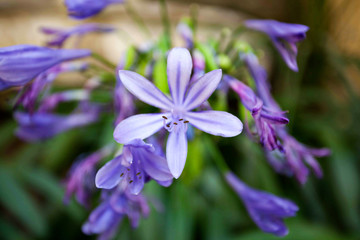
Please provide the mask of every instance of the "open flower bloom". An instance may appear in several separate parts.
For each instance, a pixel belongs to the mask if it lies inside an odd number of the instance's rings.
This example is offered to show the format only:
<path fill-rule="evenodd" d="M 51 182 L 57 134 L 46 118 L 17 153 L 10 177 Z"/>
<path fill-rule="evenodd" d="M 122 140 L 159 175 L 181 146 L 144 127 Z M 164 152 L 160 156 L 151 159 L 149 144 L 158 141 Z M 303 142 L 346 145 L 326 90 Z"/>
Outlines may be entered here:
<path fill-rule="evenodd" d="M 270 110 L 264 106 L 262 100 L 256 96 L 252 89 L 240 81 L 234 78 L 229 76 L 225 76 L 224 79 L 229 85 L 239 96 L 243 104 L 247 110 L 251 112 L 253 118 L 254 118 L 256 130 L 259 137 L 261 143 L 263 147 L 270 151 L 276 149 L 282 150 L 282 147 L 276 135 L 275 129 L 276 125 L 283 125 L 288 123 L 290 121 L 285 117 L 283 116 L 283 112 L 274 112 Z"/>
<path fill-rule="evenodd" d="M 95 181 L 97 188 L 111 189 L 115 187 L 120 183 L 123 187 L 127 187 L 132 194 L 140 194 L 145 182 L 149 176 L 153 179 L 162 182 L 172 181 L 173 177 L 167 165 L 166 159 L 155 153 L 155 149 L 152 144 L 147 144 L 138 138 L 123 146 L 123 153 L 107 163 L 100 169 L 96 175 Z"/>
<path fill-rule="evenodd" d="M 263 191 L 261 191 L 251 188 L 244 183 L 232 173 L 228 172 L 226 175 L 226 180 L 243 201 L 245 205 L 248 212 L 253 220 L 262 231 L 266 232 L 271 233 L 277 236 L 284 236 L 288 234 L 288 230 L 284 223 L 283 219 L 289 217 L 295 216 L 298 210 L 298 206 L 291 201 L 286 199 L 281 198 Z"/>
<path fill-rule="evenodd" d="M 67 8 L 69 16 L 76 19 L 83 19 L 91 17 L 99 13 L 110 4 L 121 3 L 125 2 L 123 1 L 125 0 L 65 0 L 65 4 Z"/>
<path fill-rule="evenodd" d="M 280 22 L 273 20 L 247 20 L 245 23 L 246 27 L 266 33 L 270 38 L 275 46 L 290 69 L 297 72 L 298 68 L 296 59 L 297 55 L 297 48 L 296 43 L 305 39 L 306 37 L 306 32 L 310 29 L 307 26 L 299 24 L 292 24 Z"/>
<path fill-rule="evenodd" d="M 226 137 L 232 137 L 241 133 L 243 127 L 241 121 L 236 117 L 229 113 L 221 111 L 206 111 L 192 112 L 192 110 L 198 107 L 210 97 L 217 87 L 221 79 L 221 70 L 214 70 L 204 75 L 193 84 L 189 86 L 189 82 L 192 69 L 192 60 L 189 51 L 184 48 L 175 48 L 170 51 L 167 61 L 167 74 L 169 87 L 172 97 L 172 101 L 156 87 L 151 82 L 135 72 L 120 70 L 119 75 L 121 81 L 128 90 L 137 97 L 144 102 L 164 110 L 162 113 L 146 114 L 141 114 L 130 117 L 119 123 L 115 129 L 114 133 L 114 137 L 117 142 L 124 144 L 128 143 L 137 138 L 144 139 L 150 136 L 162 128 L 164 128 L 170 132 L 167 142 L 166 151 L 167 162 L 170 170 L 174 177 L 177 178 L 181 175 L 184 167 L 187 155 L 187 141 L 186 132 L 189 124 L 205 132 L 215 135 Z"/>
<path fill-rule="evenodd" d="M 48 69 L 61 62 L 75 59 L 89 56 L 92 53 L 88 50 L 82 49 L 76 49 L 72 50 L 68 49 L 56 49 L 27 45 L 17 45 L 8 47 L 0 48 L 0 91 L 10 87 L 23 85 L 30 81 L 38 75 Z"/>

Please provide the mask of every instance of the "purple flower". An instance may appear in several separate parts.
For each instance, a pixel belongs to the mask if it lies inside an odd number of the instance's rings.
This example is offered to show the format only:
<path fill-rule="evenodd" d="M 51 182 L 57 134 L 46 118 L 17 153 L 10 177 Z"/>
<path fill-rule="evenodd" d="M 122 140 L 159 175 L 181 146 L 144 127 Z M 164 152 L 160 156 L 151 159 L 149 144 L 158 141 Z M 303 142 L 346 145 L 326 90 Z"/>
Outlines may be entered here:
<path fill-rule="evenodd" d="M 85 35 L 91 32 L 98 32 L 103 33 L 115 31 L 113 27 L 108 25 L 104 25 L 93 23 L 88 23 L 90 24 L 85 24 L 77 26 L 74 27 L 66 30 L 61 29 L 57 29 L 45 27 L 41 28 L 42 32 L 48 35 L 50 35 L 54 37 L 53 39 L 47 42 L 47 46 L 56 47 L 57 47 L 61 48 L 66 40 L 70 37 L 74 35 L 76 35 L 80 38 Z"/>
<path fill-rule="evenodd" d="M 275 128 L 278 124 L 279 125 L 287 124 L 289 120 L 283 116 L 283 112 L 274 112 L 270 110 L 264 106 L 262 100 L 257 97 L 251 88 L 245 85 L 245 84 L 238 80 L 229 76 L 225 76 L 224 79 L 230 86 L 240 97 L 243 104 L 247 110 L 251 112 L 252 116 L 254 119 L 257 133 L 260 138 L 260 142 L 264 148 L 270 151 L 276 149 L 282 150 L 281 144 L 277 138 Z"/>
<path fill-rule="evenodd" d="M 177 31 L 181 36 L 184 40 L 186 44 L 186 48 L 191 49 L 194 47 L 193 31 L 189 25 L 185 22 L 183 21 L 179 23 L 177 27 Z"/>
<path fill-rule="evenodd" d="M 263 191 L 256 190 L 248 186 L 244 183 L 232 173 L 228 172 L 225 177 L 229 185 L 230 185 L 243 201 L 251 217 L 256 224 L 262 231 L 273 234 L 277 236 L 284 236 L 288 234 L 288 230 L 284 223 L 283 219 L 289 217 L 295 216 L 299 208 L 296 204 L 291 201 L 276 196 Z"/>
<path fill-rule="evenodd" d="M 168 82 L 172 98 L 171 100 L 149 81 L 137 73 L 128 71 L 119 71 L 120 78 L 125 87 L 134 95 L 144 102 L 164 110 L 166 112 L 151 114 L 141 114 L 130 117 L 124 120 L 118 124 L 114 132 L 114 137 L 117 142 L 125 144 L 137 138 L 144 139 L 150 136 L 162 128 L 164 128 L 170 132 L 167 142 L 166 152 L 166 156 L 169 168 L 174 177 L 177 178 L 181 175 L 184 167 L 187 155 L 187 140 L 186 133 L 188 124 L 208 133 L 225 137 L 232 137 L 241 133 L 243 127 L 241 121 L 236 117 L 226 112 L 218 111 L 206 111 L 192 112 L 192 110 L 198 107 L 209 98 L 218 85 L 221 79 L 221 71 L 220 69 L 209 72 L 199 79 L 193 84 L 189 86 L 189 82 L 192 69 L 192 60 L 189 51 L 183 48 L 175 48 L 170 51 L 167 61 L 167 70 Z"/>
<path fill-rule="evenodd" d="M 125 1 L 123 0 L 65 0 L 65 4 L 67 8 L 69 16 L 76 19 L 83 19 L 91 17 L 97 14 L 103 10 L 106 7 L 111 4 L 122 3 Z"/>
<path fill-rule="evenodd" d="M 280 22 L 273 20 L 247 20 L 245 23 L 246 27 L 266 33 L 270 37 L 272 41 L 275 46 L 290 69 L 297 72 L 298 68 L 296 60 L 297 54 L 297 48 L 296 43 L 305 39 L 306 37 L 306 32 L 310 29 L 307 26 L 298 24 L 292 24 Z"/>
<path fill-rule="evenodd" d="M 191 78 L 190 83 L 194 83 L 194 81 L 195 81 L 205 74 L 205 61 L 204 57 L 201 52 L 195 49 L 193 53 L 193 74 Z"/>
<path fill-rule="evenodd" d="M 85 206 L 89 206 L 89 199 L 91 194 L 95 187 L 94 181 L 95 175 L 95 168 L 98 162 L 102 159 L 107 156 L 112 152 L 112 148 L 110 145 L 99 150 L 84 158 L 83 157 L 75 162 L 72 166 L 69 173 L 65 183 L 66 189 L 64 200 L 66 204 L 68 203 L 72 194 L 76 196 L 77 201 L 81 204 Z"/>
<path fill-rule="evenodd" d="M 122 219 L 126 216 L 130 219 L 131 224 L 134 228 L 138 226 L 141 216 L 147 217 L 150 210 L 145 197 L 141 195 L 133 195 L 118 189 L 116 189 L 111 195 L 106 197 L 102 204 L 93 211 L 90 215 L 86 223 L 83 225 L 82 230 L 84 233 L 89 235 L 94 234 L 100 234 L 98 239 L 106 240 L 112 238 L 116 231 Z"/>
<path fill-rule="evenodd" d="M 100 169 L 96 175 L 95 182 L 98 188 L 112 189 L 120 183 L 124 188 L 127 187 L 132 194 L 139 194 L 141 191 L 148 176 L 160 182 L 167 182 L 171 181 L 173 177 L 170 172 L 165 158 L 155 153 L 155 149 L 152 144 L 147 144 L 138 138 L 123 146 L 123 153 L 107 163 Z"/>
<path fill-rule="evenodd" d="M 33 82 L 25 91 L 21 93 L 15 105 L 16 106 L 22 104 L 26 110 L 30 111 L 31 114 L 34 110 L 36 101 L 43 90 L 47 87 L 56 79 L 59 74 L 72 71 L 82 71 L 86 69 L 88 65 L 87 63 L 78 63 L 71 62 L 67 63 L 64 63 L 57 65 L 42 73 L 36 78 Z"/>
<path fill-rule="evenodd" d="M 89 56 L 92 53 L 88 50 L 83 49 L 73 50 L 66 50 L 64 49 L 58 50 L 42 47 L 27 45 L 17 45 L 8 47 L 0 48 L 0 91 L 12 86 L 19 86 L 25 84 L 41 73 L 55 65 L 61 62 Z"/>

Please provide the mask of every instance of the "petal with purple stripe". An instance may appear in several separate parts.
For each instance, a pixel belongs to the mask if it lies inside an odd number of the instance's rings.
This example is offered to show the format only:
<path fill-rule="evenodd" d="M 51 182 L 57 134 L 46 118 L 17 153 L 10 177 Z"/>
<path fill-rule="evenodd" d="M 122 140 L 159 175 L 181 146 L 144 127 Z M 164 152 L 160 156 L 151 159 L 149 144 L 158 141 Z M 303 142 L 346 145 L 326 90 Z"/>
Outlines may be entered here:
<path fill-rule="evenodd" d="M 188 50 L 184 48 L 173 48 L 170 52 L 168 56 L 167 63 L 167 72 L 168 82 L 173 101 L 175 105 L 182 105 L 183 101 L 187 87 L 189 82 L 192 69 L 192 59 Z"/>
<path fill-rule="evenodd" d="M 167 110 L 171 109 L 172 105 L 173 105 L 169 98 L 164 95 L 155 85 L 148 80 L 142 76 L 134 72 L 123 70 L 119 70 L 119 77 L 126 88 L 134 95 L 142 101 L 156 107 Z"/>
<path fill-rule="evenodd" d="M 141 114 L 132 116 L 120 122 L 116 127 L 113 135 L 115 140 L 120 143 L 125 144 L 130 142 L 138 138 L 140 139 L 144 139 L 150 136 L 159 130 L 163 127 L 163 120 L 162 116 L 166 116 L 169 117 L 169 113 L 158 113 L 156 114 Z"/>
<path fill-rule="evenodd" d="M 111 189 L 115 187 L 120 181 L 122 179 L 122 175 L 121 175 L 124 171 L 125 167 L 122 166 L 122 159 L 121 155 L 106 163 L 97 173 L 95 179 L 95 183 L 97 188 Z"/>
<path fill-rule="evenodd" d="M 187 154 L 187 145 L 186 132 L 184 131 L 174 131 L 170 133 L 167 141 L 166 154 L 167 161 L 170 171 L 175 178 L 179 178 L 184 168 L 186 160 Z"/>
<path fill-rule="evenodd" d="M 222 70 L 221 69 L 217 69 L 207 73 L 195 82 L 189 89 L 187 95 L 185 99 L 184 104 L 186 110 L 190 110 L 195 108 L 199 106 L 210 97 L 217 87 L 221 79 L 222 74 Z"/>
<path fill-rule="evenodd" d="M 226 112 L 220 111 L 204 111 L 200 112 L 186 112 L 186 120 L 188 120 L 190 124 L 199 129 L 210 134 L 225 137 L 232 137 L 237 135 L 241 133 L 243 128 L 243 124 L 238 118 L 231 114 Z"/>

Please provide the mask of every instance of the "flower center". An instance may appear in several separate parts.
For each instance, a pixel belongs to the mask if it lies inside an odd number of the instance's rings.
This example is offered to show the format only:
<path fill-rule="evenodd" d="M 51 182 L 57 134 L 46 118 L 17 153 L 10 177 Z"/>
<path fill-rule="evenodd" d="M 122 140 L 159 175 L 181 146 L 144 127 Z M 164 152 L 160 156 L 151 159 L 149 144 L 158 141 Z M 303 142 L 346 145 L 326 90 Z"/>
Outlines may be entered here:
<path fill-rule="evenodd" d="M 188 128 L 188 124 L 189 122 L 190 121 L 186 120 L 180 116 L 174 116 L 173 114 L 170 120 L 167 116 L 163 116 L 162 115 L 164 128 L 170 132 L 175 131 L 175 132 L 182 131 L 186 132 Z"/>

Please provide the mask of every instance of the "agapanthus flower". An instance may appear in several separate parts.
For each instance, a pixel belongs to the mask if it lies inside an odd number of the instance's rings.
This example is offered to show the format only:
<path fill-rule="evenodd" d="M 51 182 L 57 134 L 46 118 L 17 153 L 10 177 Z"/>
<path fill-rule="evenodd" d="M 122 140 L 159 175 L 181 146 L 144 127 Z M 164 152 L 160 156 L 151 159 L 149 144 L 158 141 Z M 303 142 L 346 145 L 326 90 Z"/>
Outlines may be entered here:
<path fill-rule="evenodd" d="M 20 86 L 25 84 L 41 73 L 59 63 L 66 61 L 88 56 L 92 53 L 88 50 L 82 49 L 71 50 L 59 49 L 58 50 L 49 48 L 27 45 L 17 45 L 8 47 L 0 48 L 0 91 L 13 86 Z"/>
<path fill-rule="evenodd" d="M 89 206 L 89 202 L 91 195 L 95 188 L 94 180 L 96 171 L 96 166 L 100 160 L 111 154 L 113 147 L 111 146 L 106 146 L 95 152 L 85 157 L 81 156 L 72 166 L 70 170 L 67 178 L 65 182 L 66 189 L 65 193 L 64 202 L 67 203 L 69 202 L 70 198 L 74 193 L 77 201 L 81 204 L 87 207 Z"/>
<path fill-rule="evenodd" d="M 322 173 L 320 165 L 316 161 L 315 157 L 323 157 L 329 155 L 330 151 L 326 148 L 320 149 L 311 149 L 300 143 L 289 134 L 284 126 L 277 124 L 273 126 L 274 133 L 281 142 L 281 148 L 278 148 L 279 151 L 275 151 L 271 152 L 267 151 L 266 155 L 269 162 L 276 171 L 288 175 L 295 175 L 298 181 L 303 184 L 306 182 L 309 172 L 303 161 L 304 161 L 313 168 L 317 177 L 321 177 Z M 267 109 L 274 113 L 279 114 L 283 113 L 280 107 L 272 96 L 270 90 L 265 69 L 260 65 L 256 56 L 250 52 L 246 54 L 241 54 L 241 58 L 245 61 L 250 73 L 253 78 L 256 85 L 258 96 L 263 102 L 263 109 Z"/>
<path fill-rule="evenodd" d="M 248 186 L 238 178 L 232 173 L 228 172 L 226 175 L 226 179 L 229 185 L 230 185 L 243 201 L 250 216 L 256 224 L 262 231 L 273 234 L 277 236 L 284 236 L 288 234 L 288 230 L 284 223 L 283 219 L 289 217 L 293 217 L 299 209 L 297 205 L 291 201 L 283 198 L 278 197 L 264 191 L 260 191 L 252 188 Z"/>
<path fill-rule="evenodd" d="M 283 112 L 272 111 L 264 106 L 262 100 L 256 96 L 252 89 L 240 81 L 234 78 L 229 76 L 225 76 L 224 79 L 229 85 L 239 96 L 242 102 L 245 107 L 251 114 L 254 119 L 255 124 L 257 133 L 260 139 L 260 142 L 265 149 L 270 150 L 278 149 L 282 151 L 282 146 L 276 135 L 275 129 L 276 125 L 282 125 L 286 124 L 290 121 L 285 117 Z"/>
<path fill-rule="evenodd" d="M 133 228 L 137 227 L 139 223 L 141 216 L 147 217 L 150 211 L 146 198 L 142 194 L 137 195 L 133 195 L 121 189 L 117 189 L 110 194 L 106 193 L 110 196 L 106 196 L 104 200 L 101 205 L 96 208 L 90 215 L 86 223 L 83 225 L 82 230 L 84 233 L 89 235 L 94 234 L 99 234 L 99 239 L 106 240 L 111 238 L 115 234 L 118 227 L 124 217 L 127 216 L 129 219 Z"/>
<path fill-rule="evenodd" d="M 86 104 L 82 104 L 70 114 L 66 115 L 59 114 L 48 111 L 53 109 L 59 102 L 64 101 L 80 100 L 83 101 L 88 100 L 88 93 L 85 89 L 80 91 L 73 91 L 58 93 L 53 96 L 51 95 L 44 99 L 43 105 L 39 107 L 40 111 L 34 113 L 30 113 L 18 111 L 14 113 L 15 120 L 18 122 L 19 126 L 15 134 L 20 138 L 26 141 L 34 141 L 47 139 L 70 129 L 87 125 L 93 123 L 98 119 L 101 110 L 98 105 Z"/>
<path fill-rule="evenodd" d="M 76 71 L 81 71 L 85 70 L 88 66 L 88 64 L 83 62 L 67 62 L 55 66 L 46 71 L 42 73 L 33 81 L 31 85 L 26 88 L 25 91 L 21 92 L 16 104 L 16 106 L 22 104 L 26 110 L 30 111 L 31 114 L 34 110 L 36 101 L 39 97 L 41 92 L 45 91 L 57 77 L 59 74 L 67 72 Z"/>
<path fill-rule="evenodd" d="M 297 72 L 298 68 L 296 59 L 298 50 L 296 44 L 306 38 L 306 32 L 310 29 L 307 26 L 299 24 L 292 24 L 280 22 L 273 20 L 245 20 L 245 26 L 252 29 L 266 33 L 270 38 L 275 46 L 290 69 Z"/>
<path fill-rule="evenodd" d="M 160 155 L 156 154 L 154 146 L 152 144 L 148 144 L 138 138 L 123 146 L 123 153 L 110 161 L 101 168 L 96 175 L 95 182 L 97 187 L 100 188 L 111 189 L 115 187 L 119 184 L 123 186 L 123 188 L 127 187 L 132 194 L 140 194 L 146 180 L 150 177 L 155 180 L 162 182 L 166 182 L 171 181 L 173 177 L 167 165 L 166 159 Z"/>
<path fill-rule="evenodd" d="M 65 0 L 65 4 L 67 8 L 69 16 L 76 19 L 83 19 L 91 17 L 99 13 L 105 8 L 109 5 L 112 4 L 122 3 L 125 1 L 123 0 Z"/>
<path fill-rule="evenodd" d="M 190 77 L 192 69 L 192 60 L 189 51 L 183 48 L 175 48 L 170 51 L 167 61 L 167 74 L 169 87 L 172 98 L 172 101 L 165 95 L 154 85 L 148 80 L 134 72 L 121 70 L 119 73 L 120 78 L 125 87 L 134 95 L 144 102 L 164 110 L 162 113 L 146 114 L 141 114 L 130 117 L 124 120 L 118 124 L 114 132 L 114 137 L 117 142 L 125 144 L 137 138 L 144 139 L 154 134 L 162 128 L 164 128 L 170 132 L 167 142 L 166 151 L 166 156 L 169 168 L 174 177 L 177 178 L 181 175 L 184 167 L 187 155 L 187 140 L 186 133 L 188 124 L 208 133 L 225 137 L 232 137 L 241 133 L 243 127 L 241 121 L 236 117 L 229 113 L 221 111 L 206 111 L 192 112 L 192 110 L 198 107 L 209 98 L 220 82 L 222 73 L 220 69 L 211 71 L 199 79 L 194 84 L 189 85 Z"/>
<path fill-rule="evenodd" d="M 109 25 L 106 25 L 94 23 L 90 23 L 81 25 L 68 29 L 58 29 L 46 27 L 41 28 L 42 32 L 53 37 L 53 39 L 47 42 L 47 46 L 56 47 L 57 47 L 61 48 L 66 40 L 70 37 L 75 35 L 79 37 L 79 39 L 83 36 L 87 34 L 92 32 L 105 33 L 114 31 L 115 28 Z"/>

